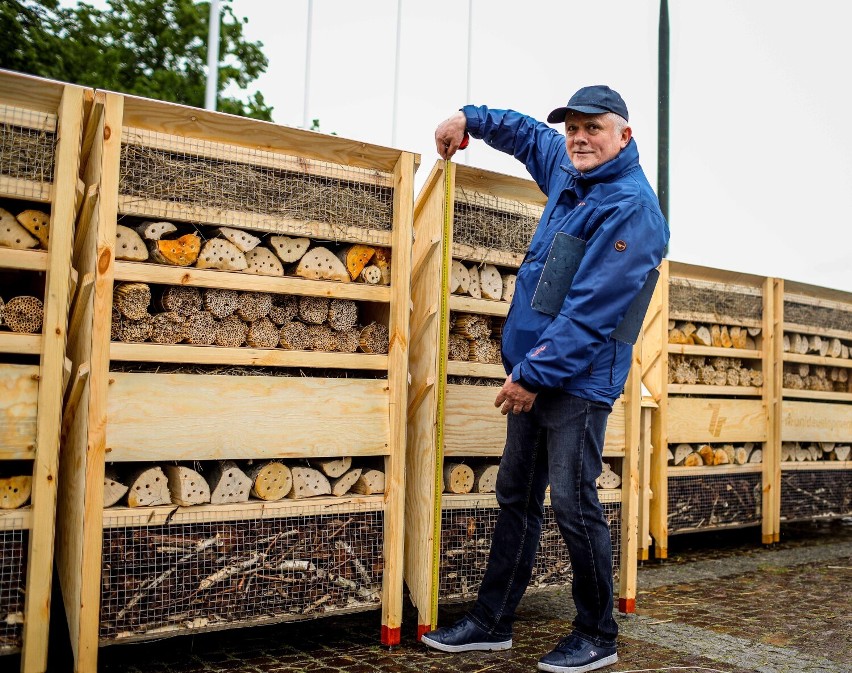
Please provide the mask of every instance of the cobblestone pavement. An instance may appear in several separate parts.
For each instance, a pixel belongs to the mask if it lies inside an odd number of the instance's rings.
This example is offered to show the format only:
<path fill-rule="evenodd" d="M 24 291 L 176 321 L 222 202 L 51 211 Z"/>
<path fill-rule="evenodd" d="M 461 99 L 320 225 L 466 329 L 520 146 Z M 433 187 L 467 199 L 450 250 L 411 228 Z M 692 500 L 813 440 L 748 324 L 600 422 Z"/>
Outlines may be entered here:
<path fill-rule="evenodd" d="M 640 566 L 636 615 L 619 616 L 619 663 L 605 670 L 620 673 L 648 671 L 747 673 L 852 673 L 852 617 L 847 603 L 852 592 L 852 520 L 784 526 L 781 543 L 768 548 L 759 544 L 759 528 L 671 537 L 668 560 L 646 562 Z M 376 673 L 452 672 L 469 673 L 536 671 L 536 662 L 569 630 L 573 613 L 569 589 L 528 595 L 520 605 L 512 650 L 498 653 L 443 654 L 430 651 L 414 640 L 416 617 L 410 605 L 406 610 L 402 645 L 389 651 L 378 644 L 379 612 L 373 612 L 318 620 L 166 639 L 159 642 L 107 647 L 100 651 L 100 673 Z M 55 646 L 51 653 L 51 671 L 70 671 L 68 651 Z M 466 605 L 448 605 L 441 608 L 440 621 L 446 625 L 465 612 Z M 15 657 L 0 660 L 0 670 L 15 671 L 18 663 Z"/>

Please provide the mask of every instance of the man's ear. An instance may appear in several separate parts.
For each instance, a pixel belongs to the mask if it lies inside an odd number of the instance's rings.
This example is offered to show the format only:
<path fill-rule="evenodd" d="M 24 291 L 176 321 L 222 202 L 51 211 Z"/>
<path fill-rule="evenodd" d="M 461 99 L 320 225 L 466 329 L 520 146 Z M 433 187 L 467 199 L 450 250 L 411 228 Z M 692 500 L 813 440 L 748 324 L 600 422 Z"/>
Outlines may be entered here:
<path fill-rule="evenodd" d="M 625 126 L 622 132 L 621 137 L 621 149 L 625 148 L 628 143 L 632 137 L 632 128 L 629 126 Z"/>

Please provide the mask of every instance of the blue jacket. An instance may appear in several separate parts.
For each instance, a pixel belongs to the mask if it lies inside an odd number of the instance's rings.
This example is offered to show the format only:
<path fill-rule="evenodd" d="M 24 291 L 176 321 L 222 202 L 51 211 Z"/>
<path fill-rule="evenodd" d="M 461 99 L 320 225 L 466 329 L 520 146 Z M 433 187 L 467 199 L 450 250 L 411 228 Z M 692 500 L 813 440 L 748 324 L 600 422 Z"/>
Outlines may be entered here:
<path fill-rule="evenodd" d="M 610 338 L 650 272 L 660 264 L 669 236 L 669 228 L 659 208 L 658 201 L 639 164 L 638 150 L 634 139 L 613 159 L 584 174 L 576 170 L 568 157 L 564 136 L 550 126 L 513 111 L 465 106 L 468 133 L 521 160 L 548 200 L 517 277 L 515 293 L 503 331 L 502 350 L 503 364 L 514 380 L 533 392 L 546 388 L 560 389 L 582 398 L 612 404 L 622 392 L 630 367 L 632 346 Z M 563 232 L 586 241 L 585 253 L 557 316 L 534 310 L 531 303 L 556 232 Z"/>

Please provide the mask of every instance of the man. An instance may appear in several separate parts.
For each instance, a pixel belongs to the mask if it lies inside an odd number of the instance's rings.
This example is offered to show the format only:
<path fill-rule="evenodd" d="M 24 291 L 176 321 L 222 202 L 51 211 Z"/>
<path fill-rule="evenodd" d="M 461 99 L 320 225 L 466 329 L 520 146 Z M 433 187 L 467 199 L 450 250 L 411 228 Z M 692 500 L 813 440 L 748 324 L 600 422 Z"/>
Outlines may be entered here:
<path fill-rule="evenodd" d="M 617 662 L 616 644 L 617 626 L 613 617 L 612 553 L 610 533 L 597 493 L 595 479 L 600 475 L 606 422 L 613 403 L 621 393 L 630 367 L 632 348 L 670 234 L 656 198 L 640 166 L 626 105 L 619 94 L 604 85 L 580 88 L 567 104 L 550 112 L 548 123 L 564 123 L 565 137 L 545 124 L 513 111 L 467 106 L 438 126 L 435 135 L 439 156 L 449 160 L 469 134 L 520 160 L 549 199 L 518 274 L 514 297 L 503 331 L 502 358 L 508 375 L 494 402 L 507 417 L 507 439 L 497 479 L 497 498 L 500 508 L 486 571 L 474 608 L 455 625 L 431 631 L 421 638 L 427 646 L 443 651 L 498 650 L 510 648 L 515 610 L 530 579 L 541 531 L 545 490 L 550 483 L 551 504 L 568 549 L 573 571 L 572 593 L 577 611 L 572 632 L 539 661 L 538 669 L 560 673 L 581 673 Z"/>

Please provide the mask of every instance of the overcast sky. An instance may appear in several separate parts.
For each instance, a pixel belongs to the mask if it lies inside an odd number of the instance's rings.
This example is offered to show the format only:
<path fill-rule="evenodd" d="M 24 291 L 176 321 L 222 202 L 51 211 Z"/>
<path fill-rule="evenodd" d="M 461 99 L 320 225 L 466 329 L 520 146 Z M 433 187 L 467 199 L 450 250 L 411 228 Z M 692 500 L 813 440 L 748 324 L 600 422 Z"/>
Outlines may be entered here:
<path fill-rule="evenodd" d="M 850 102 L 848 66 L 852 63 L 852 3 L 842 0 L 670 0 L 671 52 L 670 259 L 763 275 L 770 275 L 852 291 L 852 138 L 846 127 Z M 418 190 L 437 158 L 433 142 L 434 126 L 467 102 L 515 109 L 542 119 L 581 86 L 605 82 L 624 95 L 646 175 L 656 185 L 658 0 L 550 0 L 473 0 L 470 97 L 467 101 L 468 47 L 468 3 L 464 0 L 402 0 L 396 140 L 393 144 L 394 69 L 398 0 L 314 0 L 307 118 L 318 118 L 323 131 L 422 154 L 416 185 Z M 246 37 L 263 42 L 270 66 L 254 87 L 263 92 L 278 123 L 302 127 L 304 119 L 308 0 L 233 0 L 235 14 L 247 17 Z M 459 161 L 496 171 L 527 176 L 520 163 L 476 141 Z"/>

